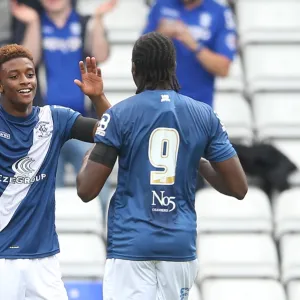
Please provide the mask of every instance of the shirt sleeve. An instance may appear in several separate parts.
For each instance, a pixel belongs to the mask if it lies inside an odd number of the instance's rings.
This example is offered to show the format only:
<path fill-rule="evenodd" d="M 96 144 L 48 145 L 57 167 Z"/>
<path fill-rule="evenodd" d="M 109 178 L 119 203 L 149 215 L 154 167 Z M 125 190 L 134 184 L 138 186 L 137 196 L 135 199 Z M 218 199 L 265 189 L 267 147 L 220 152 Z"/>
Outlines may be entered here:
<path fill-rule="evenodd" d="M 211 109 L 211 115 L 210 117 L 211 127 L 209 135 L 209 142 L 205 150 L 204 158 L 212 162 L 221 162 L 231 158 L 237 154 L 229 140 L 224 124 L 220 120 L 217 114 Z"/>
<path fill-rule="evenodd" d="M 235 55 L 237 51 L 237 37 L 236 26 L 233 13 L 229 7 L 226 7 L 224 10 L 222 15 L 220 19 L 219 27 L 216 39 L 215 46 L 213 50 L 218 53 L 225 56 L 226 57 L 231 60 L 233 60 Z"/>
<path fill-rule="evenodd" d="M 122 138 L 120 128 L 121 126 L 120 121 L 116 114 L 114 110 L 114 107 L 112 107 L 106 111 L 103 115 L 100 121 L 98 122 L 98 126 L 95 135 L 94 142 L 97 143 L 103 143 L 107 145 L 115 148 L 119 150 L 121 148 L 122 142 Z"/>
<path fill-rule="evenodd" d="M 59 133 L 62 138 L 63 142 L 65 142 L 71 138 L 71 131 L 74 124 L 80 113 L 68 108 L 61 106 L 57 106 L 55 105 L 51 107 L 56 117 L 57 127 L 57 129 Z"/>

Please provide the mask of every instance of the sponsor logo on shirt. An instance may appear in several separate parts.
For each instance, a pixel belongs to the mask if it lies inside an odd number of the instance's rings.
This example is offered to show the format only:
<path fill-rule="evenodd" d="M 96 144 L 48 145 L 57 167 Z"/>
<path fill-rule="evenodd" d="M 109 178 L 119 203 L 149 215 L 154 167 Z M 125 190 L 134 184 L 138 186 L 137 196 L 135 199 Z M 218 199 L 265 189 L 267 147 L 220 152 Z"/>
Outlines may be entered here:
<path fill-rule="evenodd" d="M 10 139 L 10 134 L 6 133 L 2 131 L 0 131 L 0 137 L 7 139 Z"/>
<path fill-rule="evenodd" d="M 172 212 L 176 207 L 176 205 L 174 201 L 175 199 L 175 197 L 165 195 L 165 191 L 160 191 L 160 194 L 156 193 L 156 191 L 152 191 L 152 211 L 155 212 Z"/>
<path fill-rule="evenodd" d="M 34 159 L 28 156 L 27 156 L 20 159 L 13 164 L 12 169 L 15 173 L 14 177 L 10 177 L 6 176 L 0 174 L 0 182 L 6 183 L 19 184 L 29 184 L 33 183 L 37 181 L 43 180 L 47 177 L 46 174 L 44 174 L 36 175 L 36 171 L 33 167 Z"/>

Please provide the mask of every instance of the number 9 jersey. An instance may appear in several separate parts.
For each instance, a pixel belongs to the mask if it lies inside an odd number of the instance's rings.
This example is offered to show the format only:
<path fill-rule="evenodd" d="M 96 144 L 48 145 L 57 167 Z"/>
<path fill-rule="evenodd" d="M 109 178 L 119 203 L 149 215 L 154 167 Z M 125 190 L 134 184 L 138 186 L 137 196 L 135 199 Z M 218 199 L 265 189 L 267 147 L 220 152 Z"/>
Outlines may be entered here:
<path fill-rule="evenodd" d="M 118 150 L 119 156 L 118 185 L 109 205 L 108 222 L 108 245 L 107 254 L 108 258 L 135 260 L 188 261 L 196 259 L 196 214 L 194 206 L 197 175 L 200 158 L 203 157 L 210 161 L 221 162 L 233 157 L 236 153 L 229 141 L 225 128 L 210 106 L 172 91 L 152 91 L 148 90 L 122 101 L 110 108 L 103 116 L 99 122 L 95 137 L 95 142 L 114 147 Z"/>

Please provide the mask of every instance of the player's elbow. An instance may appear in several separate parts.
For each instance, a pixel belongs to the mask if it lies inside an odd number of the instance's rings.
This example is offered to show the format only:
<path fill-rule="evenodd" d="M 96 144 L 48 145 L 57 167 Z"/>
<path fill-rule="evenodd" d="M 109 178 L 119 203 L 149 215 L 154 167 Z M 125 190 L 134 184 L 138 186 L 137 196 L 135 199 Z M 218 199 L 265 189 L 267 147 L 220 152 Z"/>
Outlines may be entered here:
<path fill-rule="evenodd" d="M 86 203 L 89 202 L 95 198 L 97 194 L 94 193 L 91 189 L 86 186 L 85 186 L 80 182 L 77 179 L 77 194 L 80 199 L 84 202 Z"/>
<path fill-rule="evenodd" d="M 232 196 L 239 200 L 243 200 L 245 197 L 248 191 L 248 187 L 247 183 L 244 183 L 242 184 L 234 191 Z"/>

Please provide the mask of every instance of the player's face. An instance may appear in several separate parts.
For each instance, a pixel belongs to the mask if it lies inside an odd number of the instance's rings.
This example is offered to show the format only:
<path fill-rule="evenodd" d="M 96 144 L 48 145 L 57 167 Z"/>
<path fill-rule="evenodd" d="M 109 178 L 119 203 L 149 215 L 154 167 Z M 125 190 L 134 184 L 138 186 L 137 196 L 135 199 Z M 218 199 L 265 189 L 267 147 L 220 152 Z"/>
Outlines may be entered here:
<path fill-rule="evenodd" d="M 35 71 L 33 62 L 27 58 L 16 58 L 11 60 L 4 63 L 1 70 L 0 75 L 0 91 L 5 99 L 9 101 L 13 104 L 20 106 L 21 105 L 26 107 L 32 103 L 36 93 L 37 80 L 35 75 Z"/>
<path fill-rule="evenodd" d="M 52 13 L 64 11 L 63 10 L 66 8 L 71 4 L 71 0 L 41 0 L 41 3 L 45 10 Z"/>

